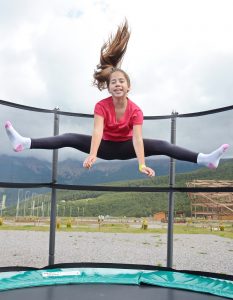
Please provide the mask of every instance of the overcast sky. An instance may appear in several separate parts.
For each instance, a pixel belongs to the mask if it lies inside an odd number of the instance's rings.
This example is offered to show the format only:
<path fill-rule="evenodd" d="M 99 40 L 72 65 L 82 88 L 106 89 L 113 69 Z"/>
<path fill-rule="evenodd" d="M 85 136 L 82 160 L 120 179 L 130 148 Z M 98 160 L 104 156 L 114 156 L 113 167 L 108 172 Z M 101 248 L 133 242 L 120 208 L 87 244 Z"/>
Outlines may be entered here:
<path fill-rule="evenodd" d="M 131 77 L 132 87 L 129 97 L 143 109 L 145 115 L 157 115 L 170 114 L 173 110 L 184 113 L 206 110 L 233 104 L 233 17 L 233 0 L 146 0 L 142 1 L 122 0 L 112 1 L 94 0 L 0 0 L 0 99 L 37 107 L 52 109 L 58 105 L 61 110 L 84 113 L 92 113 L 95 103 L 108 95 L 107 91 L 100 92 L 92 86 L 92 73 L 99 61 L 100 47 L 127 17 L 132 34 L 122 66 Z M 10 116 L 18 122 L 23 121 L 21 116 L 13 111 Z M 5 113 L 0 114 L 1 120 L 5 121 Z M 22 124 L 21 128 L 29 125 Z"/>

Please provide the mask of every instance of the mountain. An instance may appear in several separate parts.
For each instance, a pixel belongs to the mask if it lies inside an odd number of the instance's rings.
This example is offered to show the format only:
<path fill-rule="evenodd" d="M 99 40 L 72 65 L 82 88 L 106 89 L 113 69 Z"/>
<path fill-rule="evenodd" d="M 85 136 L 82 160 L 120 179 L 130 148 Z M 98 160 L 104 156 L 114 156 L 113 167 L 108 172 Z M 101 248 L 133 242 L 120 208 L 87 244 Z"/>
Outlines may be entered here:
<path fill-rule="evenodd" d="M 141 179 L 145 176 L 138 171 L 138 165 L 136 160 L 120 161 L 101 161 L 95 164 L 93 168 L 88 171 L 82 167 L 83 162 L 79 160 L 67 159 L 58 163 L 58 182 L 66 184 L 83 184 L 90 185 L 99 183 L 103 183 L 122 180 Z M 52 164 L 50 162 L 33 157 L 19 157 L 4 155 L 0 155 L 0 182 L 50 182 L 52 174 Z M 169 172 L 169 159 L 147 159 L 147 164 L 156 170 L 157 176 L 167 175 Z M 180 161 L 177 161 L 176 168 L 177 173 L 181 173 L 194 170 L 198 168 L 197 165 Z"/>
<path fill-rule="evenodd" d="M 71 184 L 90 185 L 110 182 L 117 181 L 137 179 L 141 179 L 146 177 L 138 171 L 138 164 L 136 160 L 122 161 L 102 161 L 94 165 L 92 169 L 88 171 L 82 167 L 82 162 L 69 159 L 60 162 L 58 168 L 58 182 L 66 184 Z M 147 165 L 156 170 L 156 175 L 159 176 L 168 175 L 169 171 L 169 159 L 159 159 L 155 160 L 151 159 L 147 159 Z M 177 162 L 177 166 L 176 169 L 177 173 L 181 173 L 189 171 L 195 170 L 199 167 L 194 164 L 182 162 Z"/>

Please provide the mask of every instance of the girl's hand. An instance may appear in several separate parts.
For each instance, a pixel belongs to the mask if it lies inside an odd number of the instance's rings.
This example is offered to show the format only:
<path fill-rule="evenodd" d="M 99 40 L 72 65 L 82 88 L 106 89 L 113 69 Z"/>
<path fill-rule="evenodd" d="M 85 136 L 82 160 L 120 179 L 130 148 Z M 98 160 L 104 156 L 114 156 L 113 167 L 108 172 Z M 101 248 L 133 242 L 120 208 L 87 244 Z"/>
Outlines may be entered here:
<path fill-rule="evenodd" d="M 150 168 L 145 165 L 140 165 L 139 167 L 139 171 L 145 174 L 150 177 L 154 177 L 155 176 L 155 172 L 154 170 Z"/>
<path fill-rule="evenodd" d="M 89 155 L 85 160 L 83 163 L 83 167 L 89 169 L 91 168 L 93 164 L 96 160 L 96 156 L 92 155 Z"/>

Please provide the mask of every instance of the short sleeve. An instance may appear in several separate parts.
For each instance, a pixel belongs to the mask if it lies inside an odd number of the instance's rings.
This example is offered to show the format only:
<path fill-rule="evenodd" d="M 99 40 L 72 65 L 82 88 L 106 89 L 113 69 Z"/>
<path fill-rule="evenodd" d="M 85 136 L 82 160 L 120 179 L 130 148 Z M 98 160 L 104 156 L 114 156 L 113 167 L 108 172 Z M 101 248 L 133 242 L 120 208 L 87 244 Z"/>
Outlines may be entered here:
<path fill-rule="evenodd" d="M 99 102 L 97 103 L 96 104 L 94 110 L 94 114 L 96 114 L 102 116 L 104 118 L 106 117 L 106 113 L 104 108 Z"/>
<path fill-rule="evenodd" d="M 142 125 L 143 123 L 143 113 L 140 109 L 136 109 L 138 110 L 134 110 L 136 111 L 134 112 L 132 120 L 133 120 L 133 125 Z"/>

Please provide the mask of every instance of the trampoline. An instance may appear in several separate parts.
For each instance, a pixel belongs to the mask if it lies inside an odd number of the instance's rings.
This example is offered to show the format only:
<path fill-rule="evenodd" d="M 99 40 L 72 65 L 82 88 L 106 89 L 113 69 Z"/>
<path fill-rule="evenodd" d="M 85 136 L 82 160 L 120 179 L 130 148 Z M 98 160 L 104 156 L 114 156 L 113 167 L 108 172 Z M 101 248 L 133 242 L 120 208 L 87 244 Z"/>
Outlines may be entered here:
<path fill-rule="evenodd" d="M 78 263 L 74 264 L 59 264 L 38 269 L 21 267 L 0 268 L 0 300 L 25 300 L 29 299 L 38 300 L 68 300 L 75 299 L 90 300 L 109 299 L 113 300 L 120 299 L 173 300 L 212 300 L 233 299 L 233 276 L 213 273 L 188 271 L 180 271 L 168 268 L 140 265 L 108 264 L 86 263 Z"/>
<path fill-rule="evenodd" d="M 57 171 L 58 159 L 57 150 L 53 151 L 53 157 L 51 182 L 29 183 L 20 182 L 16 183 L 8 182 L 0 182 L 0 188 L 51 188 L 51 203 L 49 253 L 49 266 L 40 269 L 27 267 L 0 267 L 0 300 L 32 300 L 72 300 L 76 299 L 89 300 L 95 299 L 128 300 L 151 300 L 212 300 L 233 299 L 233 276 L 221 274 L 183 270 L 177 270 L 170 268 L 140 265 L 106 264 L 88 263 L 54 264 L 56 217 L 56 190 L 78 190 L 122 192 L 157 192 L 169 193 L 169 218 L 168 222 L 167 265 L 172 266 L 172 232 L 174 206 L 173 205 L 173 193 L 178 192 L 233 192 L 233 187 L 198 188 L 180 187 L 175 187 L 175 173 L 173 161 L 170 165 L 170 186 L 162 187 L 139 186 L 134 187 L 97 185 L 70 185 L 57 183 Z M 145 117 L 145 120 L 171 119 L 171 142 L 175 143 L 176 125 L 176 118 L 196 117 L 233 110 L 233 105 L 208 111 L 188 114 L 171 113 L 173 115 Z M 59 115 L 94 118 L 92 115 L 64 112 L 57 109 L 52 110 L 40 109 L 0 100 L 0 105 L 26 110 L 53 114 L 54 122 L 54 134 L 59 133 Z"/>

